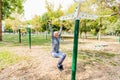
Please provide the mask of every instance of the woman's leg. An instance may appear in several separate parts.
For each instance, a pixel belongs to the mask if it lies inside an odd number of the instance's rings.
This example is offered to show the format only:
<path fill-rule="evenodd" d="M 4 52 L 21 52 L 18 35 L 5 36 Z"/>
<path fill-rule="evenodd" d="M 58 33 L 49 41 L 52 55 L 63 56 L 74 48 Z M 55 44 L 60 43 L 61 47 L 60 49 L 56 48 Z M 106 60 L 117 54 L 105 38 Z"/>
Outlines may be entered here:
<path fill-rule="evenodd" d="M 63 62 L 66 57 L 66 54 L 65 54 L 61 52 L 57 53 L 52 53 L 52 56 L 56 58 L 60 58 L 58 62 L 58 65 L 62 65 Z"/>
<path fill-rule="evenodd" d="M 66 57 L 66 54 L 64 54 L 60 52 L 60 54 L 59 52 L 60 58 L 58 62 L 58 65 L 62 65 L 63 62 Z"/>

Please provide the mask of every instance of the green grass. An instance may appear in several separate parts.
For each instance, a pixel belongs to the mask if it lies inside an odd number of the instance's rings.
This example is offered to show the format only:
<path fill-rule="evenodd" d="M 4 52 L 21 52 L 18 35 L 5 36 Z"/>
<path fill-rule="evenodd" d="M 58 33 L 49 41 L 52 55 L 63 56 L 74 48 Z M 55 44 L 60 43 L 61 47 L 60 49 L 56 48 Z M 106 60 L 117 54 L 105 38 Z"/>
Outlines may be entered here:
<path fill-rule="evenodd" d="M 88 63 L 92 65 L 94 61 L 95 62 L 100 63 L 113 66 L 117 66 L 117 64 L 115 64 L 114 60 L 111 59 L 114 58 L 116 55 L 114 53 L 110 53 L 102 51 L 95 51 L 85 50 L 81 50 L 79 54 L 78 53 L 78 58 L 84 60 L 86 65 L 86 63 Z M 111 62 L 110 63 L 110 61 L 111 61 Z"/>
<path fill-rule="evenodd" d="M 28 46 L 28 35 L 25 35 L 21 37 L 21 41 L 23 42 L 19 43 L 19 39 L 18 34 L 3 34 L 3 40 L 4 41 L 0 42 L 0 46 L 5 46 L 3 45 L 10 46 Z M 46 35 L 42 34 L 37 34 L 39 35 L 33 34 L 31 36 L 31 42 L 32 46 L 37 45 L 46 45 L 50 44 L 51 40 L 50 39 L 50 35 L 48 35 L 48 39 L 46 41 Z"/>
<path fill-rule="evenodd" d="M 22 46 L 28 46 L 28 35 L 25 35 L 21 37 L 22 43 L 19 43 L 19 39 L 18 34 L 3 34 L 2 36 L 3 40 L 4 41 L 0 42 L 0 47 L 7 47 Z M 22 57 L 10 52 L 6 50 L 7 51 L 2 50 L 1 52 L 0 50 L 0 70 L 5 68 L 13 64 L 23 60 L 25 60 L 23 59 L 27 60 L 25 59 L 29 57 L 22 56 Z M 32 40 L 31 41 L 32 46 L 39 45 L 39 46 L 44 45 L 44 46 L 49 45 L 51 44 L 50 35 L 48 35 L 48 39 L 46 41 L 46 35 L 42 34 L 37 34 L 39 35 L 33 34 L 31 36 Z"/>
<path fill-rule="evenodd" d="M 112 66 L 116 66 L 118 65 L 114 62 L 109 62 Z"/>
<path fill-rule="evenodd" d="M 102 51 L 88 50 L 79 50 L 81 51 L 77 51 L 79 52 L 77 57 L 79 57 L 77 58 L 84 62 L 84 66 L 88 64 L 91 65 L 93 65 L 93 62 L 100 63 L 113 66 L 117 66 L 118 64 L 117 65 L 113 58 L 116 56 L 118 56 L 113 53 L 110 53 Z M 67 55 L 70 57 L 72 57 L 71 51 L 70 51 L 65 52 L 69 54 Z"/>
<path fill-rule="evenodd" d="M 19 56 L 15 54 L 11 53 L 8 51 L 2 51 L 4 52 L 0 52 L 0 70 L 5 68 L 6 67 L 10 66 L 11 65 L 20 61 L 30 59 L 27 57 L 23 56 Z"/>

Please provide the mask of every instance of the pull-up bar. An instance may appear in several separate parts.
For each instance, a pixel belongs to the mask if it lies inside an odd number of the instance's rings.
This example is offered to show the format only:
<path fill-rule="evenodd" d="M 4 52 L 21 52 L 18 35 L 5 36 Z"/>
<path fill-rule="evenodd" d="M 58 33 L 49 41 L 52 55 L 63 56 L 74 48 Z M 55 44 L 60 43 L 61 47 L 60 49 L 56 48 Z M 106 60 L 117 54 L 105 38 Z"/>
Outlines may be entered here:
<path fill-rule="evenodd" d="M 72 75 L 71 80 L 75 80 L 76 78 L 75 79 L 76 75 L 76 65 L 77 61 L 78 47 L 78 39 L 79 29 L 79 25 L 80 19 L 87 19 L 94 20 L 98 18 L 99 17 L 109 17 L 113 15 L 111 15 L 97 16 L 98 15 L 89 14 L 82 12 L 80 12 L 80 9 L 81 3 L 85 1 L 86 0 L 74 0 L 74 1 L 79 3 L 78 8 L 75 13 L 70 14 L 66 16 L 63 16 L 58 19 L 62 20 L 66 20 L 75 19 L 74 35 L 74 43 L 73 48 L 72 61 Z"/>
<path fill-rule="evenodd" d="M 84 0 L 74 0 L 74 1 L 79 3 L 78 7 L 75 13 L 67 15 L 68 16 L 64 16 L 60 17 L 60 20 L 66 20 L 71 19 L 75 19 L 75 23 L 74 34 L 74 43 L 73 48 L 72 61 L 72 73 L 71 77 L 72 75 L 71 80 L 75 80 L 76 78 L 76 67 L 77 61 L 78 47 L 78 42 L 79 28 L 79 23 L 81 18 L 86 19 L 92 19 L 93 20 L 97 18 L 98 16 L 85 13 L 81 12 L 80 13 L 80 8 L 82 7 L 80 7 L 82 2 L 86 1 Z"/>
<path fill-rule="evenodd" d="M 84 12 L 80 12 L 78 16 L 78 19 L 87 19 L 94 20 L 98 18 L 98 16 L 97 15 L 89 14 L 88 14 Z M 60 17 L 60 20 L 66 20 L 75 19 L 75 15 L 77 14 L 73 13 L 72 14 L 68 14 L 70 15 Z"/>
<path fill-rule="evenodd" d="M 81 2 L 83 2 L 83 0 L 79 0 L 79 3 L 78 8 L 76 12 L 75 19 L 76 19 L 75 22 L 74 35 L 74 43 L 73 48 L 72 61 L 72 75 L 71 80 L 75 80 L 76 74 L 76 70 L 77 58 L 78 46 L 78 42 L 79 28 L 79 23 L 80 21 L 79 16 L 80 10 Z M 74 0 L 74 1 L 75 1 L 76 0 Z"/>

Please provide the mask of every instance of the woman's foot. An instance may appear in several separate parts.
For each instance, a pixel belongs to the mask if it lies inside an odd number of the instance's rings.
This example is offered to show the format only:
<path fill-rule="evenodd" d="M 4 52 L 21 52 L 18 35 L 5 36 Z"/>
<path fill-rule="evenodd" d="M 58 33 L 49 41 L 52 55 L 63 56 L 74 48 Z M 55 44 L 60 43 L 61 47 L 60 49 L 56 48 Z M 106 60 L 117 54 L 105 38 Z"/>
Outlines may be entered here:
<path fill-rule="evenodd" d="M 57 65 L 57 67 L 60 71 L 64 70 L 63 65 Z"/>

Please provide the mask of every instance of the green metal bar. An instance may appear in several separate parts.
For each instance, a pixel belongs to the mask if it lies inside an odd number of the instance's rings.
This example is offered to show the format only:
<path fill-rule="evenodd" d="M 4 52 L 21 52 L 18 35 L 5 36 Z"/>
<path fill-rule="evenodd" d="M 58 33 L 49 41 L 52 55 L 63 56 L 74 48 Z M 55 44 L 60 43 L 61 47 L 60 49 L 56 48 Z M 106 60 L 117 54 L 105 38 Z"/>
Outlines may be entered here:
<path fill-rule="evenodd" d="M 19 43 L 21 43 L 21 31 L 22 30 L 18 29 L 19 37 Z"/>
<path fill-rule="evenodd" d="M 31 30 L 28 26 L 28 45 L 31 50 Z"/>
<path fill-rule="evenodd" d="M 76 20 L 75 23 L 74 36 L 74 43 L 73 48 L 72 61 L 72 76 L 71 80 L 75 80 L 76 74 L 76 68 L 77 58 L 78 46 L 78 42 L 79 28 L 79 21 L 81 20 Z"/>

